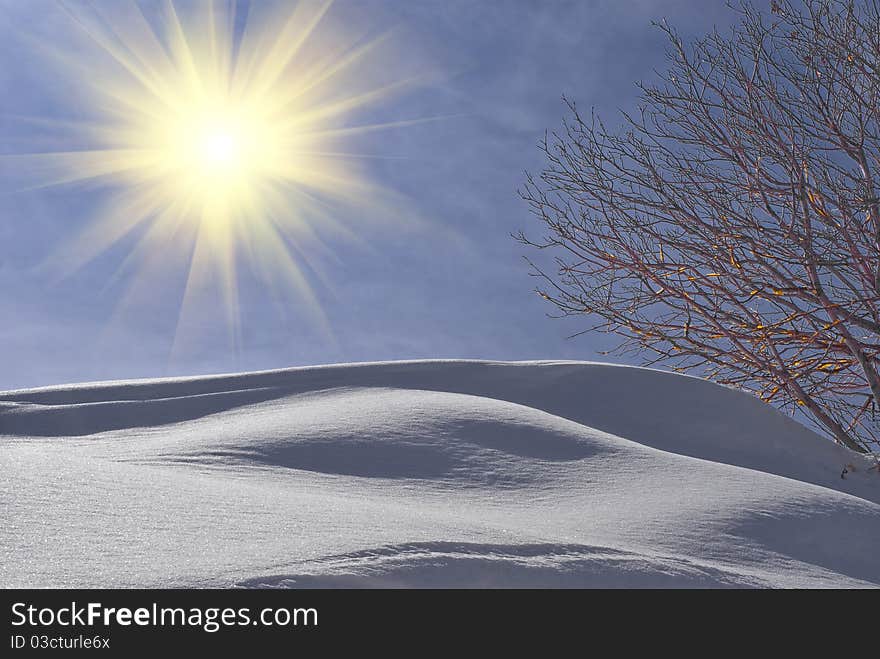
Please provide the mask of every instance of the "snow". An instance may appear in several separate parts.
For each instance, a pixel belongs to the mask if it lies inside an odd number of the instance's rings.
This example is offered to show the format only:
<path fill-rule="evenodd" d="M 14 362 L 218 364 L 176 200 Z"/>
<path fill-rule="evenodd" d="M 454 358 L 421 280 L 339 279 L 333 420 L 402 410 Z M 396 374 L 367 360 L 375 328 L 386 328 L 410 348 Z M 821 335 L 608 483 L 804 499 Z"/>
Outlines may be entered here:
<path fill-rule="evenodd" d="M 880 585 L 880 477 L 863 458 L 825 440 L 752 397 L 699 379 L 645 369 L 581 362 L 415 361 L 323 366 L 223 376 L 83 384 L 0 393 L 0 488 L 5 520 L 0 527 L 0 586 L 9 587 L 408 587 L 875 587 Z M 840 478 L 847 463 L 857 470 Z"/>

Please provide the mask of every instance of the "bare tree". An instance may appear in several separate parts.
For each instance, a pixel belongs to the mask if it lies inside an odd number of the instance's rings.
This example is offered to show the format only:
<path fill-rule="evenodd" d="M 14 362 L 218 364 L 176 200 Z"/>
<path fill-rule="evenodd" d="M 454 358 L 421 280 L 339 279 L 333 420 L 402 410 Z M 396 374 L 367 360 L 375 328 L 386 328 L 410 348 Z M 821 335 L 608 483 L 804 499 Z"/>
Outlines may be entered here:
<path fill-rule="evenodd" d="M 880 116 L 880 6 L 877 1 L 808 0 L 803 4 L 779 0 L 767 14 L 747 4 L 735 8 L 741 20 L 729 34 L 714 33 L 688 46 L 665 22 L 659 25 L 670 39 L 669 66 L 654 85 L 643 84 L 640 111 L 622 116 L 620 128 L 610 129 L 594 114 L 583 115 L 573 101 L 562 130 L 546 137 L 541 146 L 549 163 L 538 178 L 530 176 L 521 194 L 547 229 L 541 240 L 518 234 L 522 243 L 554 253 L 555 269 L 533 267 L 545 284 L 538 292 L 565 314 L 586 314 L 599 320 L 595 327 L 621 335 L 620 351 L 648 351 L 648 363 L 667 362 L 678 371 L 698 369 L 711 380 L 751 390 L 766 401 L 790 410 L 799 409 L 836 441 L 859 452 L 878 452 L 880 429 L 874 417 L 880 404 Z"/>

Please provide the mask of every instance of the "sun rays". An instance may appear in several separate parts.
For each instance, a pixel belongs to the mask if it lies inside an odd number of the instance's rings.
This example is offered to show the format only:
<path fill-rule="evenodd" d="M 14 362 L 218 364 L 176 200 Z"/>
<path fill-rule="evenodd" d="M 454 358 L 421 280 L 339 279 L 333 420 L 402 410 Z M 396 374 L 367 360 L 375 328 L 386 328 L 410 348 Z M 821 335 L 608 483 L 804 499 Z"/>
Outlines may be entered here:
<path fill-rule="evenodd" d="M 309 283 L 311 247 L 334 235 L 357 236 L 363 232 L 339 208 L 383 208 L 394 195 L 372 182 L 362 162 L 347 150 L 346 141 L 359 132 L 384 129 L 411 122 L 357 123 L 361 111 L 416 82 L 412 77 L 393 78 L 387 36 L 356 39 L 327 27 L 328 2 L 281 4 L 282 10 L 270 11 L 265 3 L 246 3 L 247 13 L 233 2 L 176 3 L 166 0 L 147 13 L 138 3 L 106 3 L 97 9 L 63 5 L 72 27 L 89 46 L 72 54 L 45 48 L 59 67 L 84 87 L 89 120 L 67 124 L 66 133 L 78 148 L 18 156 L 38 173 L 39 185 L 101 186 L 107 204 L 54 259 L 66 271 L 75 270 L 120 243 L 132 246 L 123 268 L 136 261 L 185 260 L 187 273 L 181 311 L 208 287 L 221 292 L 228 322 L 235 327 L 238 315 L 237 270 L 243 262 L 270 286 L 294 287 L 308 313 L 321 315 Z M 371 213 L 353 213 L 360 222 Z"/>

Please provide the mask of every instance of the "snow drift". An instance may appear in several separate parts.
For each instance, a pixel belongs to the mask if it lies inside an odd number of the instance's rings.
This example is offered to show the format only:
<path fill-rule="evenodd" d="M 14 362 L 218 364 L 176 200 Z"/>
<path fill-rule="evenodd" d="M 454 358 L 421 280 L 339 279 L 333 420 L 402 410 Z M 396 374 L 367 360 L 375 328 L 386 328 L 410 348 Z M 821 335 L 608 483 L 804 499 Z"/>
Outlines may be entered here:
<path fill-rule="evenodd" d="M 11 587 L 429 586 L 672 587 L 766 586 L 785 587 L 880 586 L 880 478 L 863 459 L 821 438 L 752 397 L 697 379 L 646 369 L 573 362 L 420 361 L 326 366 L 224 376 L 75 385 L 0 393 L 0 487 L 5 521 L 0 528 L 0 586 Z M 856 470 L 840 478 L 847 463 Z"/>

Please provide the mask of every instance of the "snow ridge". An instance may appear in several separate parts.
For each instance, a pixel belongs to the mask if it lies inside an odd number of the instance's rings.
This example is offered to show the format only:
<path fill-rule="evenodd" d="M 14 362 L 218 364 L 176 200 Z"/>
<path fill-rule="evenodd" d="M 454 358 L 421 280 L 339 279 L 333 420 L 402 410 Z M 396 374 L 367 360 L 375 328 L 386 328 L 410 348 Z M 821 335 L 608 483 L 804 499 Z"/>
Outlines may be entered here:
<path fill-rule="evenodd" d="M 880 563 L 874 556 L 880 537 L 880 479 L 860 457 L 828 442 L 750 396 L 697 379 L 654 370 L 579 362 L 497 362 L 436 360 L 323 366 L 221 376 L 74 385 L 0 393 L 1 491 L 11 522 L 0 529 L 0 586 L 478 587 L 483 586 L 620 587 L 839 587 L 880 585 Z M 857 468 L 843 480 L 839 475 L 847 463 Z"/>

